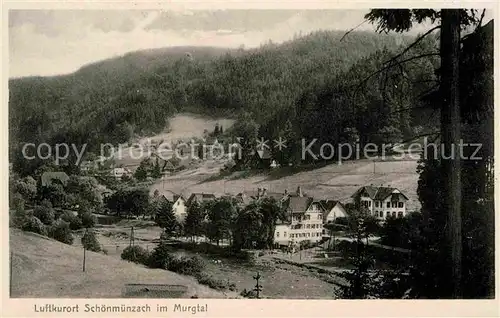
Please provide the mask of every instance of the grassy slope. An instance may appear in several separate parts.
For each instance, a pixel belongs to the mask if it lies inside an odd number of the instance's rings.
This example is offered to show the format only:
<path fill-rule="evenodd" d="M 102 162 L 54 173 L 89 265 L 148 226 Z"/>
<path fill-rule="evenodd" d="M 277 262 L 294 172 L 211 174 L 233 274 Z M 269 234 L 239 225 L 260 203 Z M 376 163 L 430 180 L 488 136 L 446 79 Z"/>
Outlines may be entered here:
<path fill-rule="evenodd" d="M 163 140 L 168 144 L 173 144 L 177 141 L 183 140 L 188 141 L 192 138 L 202 138 L 205 130 L 210 132 L 214 130 L 216 124 L 222 125 L 225 130 L 234 124 L 234 120 L 225 118 L 209 118 L 205 116 L 187 113 L 180 113 L 169 119 L 169 130 L 153 136 L 142 138 L 136 142 L 143 145 L 147 145 L 150 143 L 155 143 Z M 134 168 L 139 165 L 142 160 L 147 157 L 148 148 L 145 146 L 143 148 L 144 153 L 144 157 L 140 157 L 140 150 L 128 147 L 123 147 L 123 151 L 116 157 L 115 162 L 118 164 L 122 164 L 130 168 Z M 165 155 L 168 159 L 168 152 L 165 152 Z M 169 148 L 163 148 L 164 150 Z"/>
<path fill-rule="evenodd" d="M 126 284 L 171 284 L 188 286 L 185 298 L 195 294 L 202 298 L 226 298 L 222 294 L 197 283 L 194 279 L 171 272 L 158 269 L 150 269 L 98 253 L 88 252 L 86 256 L 87 261 L 86 272 L 82 272 L 83 253 L 81 248 L 66 245 L 39 235 L 11 229 L 10 236 L 10 247 L 13 252 L 13 264 L 12 297 L 29 297 L 60 298 L 70 297 L 91 298 L 117 298 L 121 297 Z"/>
<path fill-rule="evenodd" d="M 409 197 L 408 210 L 411 211 L 420 208 L 417 195 L 418 174 L 416 173 L 417 161 L 405 161 L 375 162 L 367 160 L 359 160 L 343 163 L 342 165 L 334 164 L 312 170 L 277 177 L 267 174 L 258 174 L 238 179 L 232 177 L 211 181 L 204 181 L 214 174 L 208 173 L 195 173 L 188 171 L 168 177 L 152 186 L 152 192 L 155 188 L 160 191 L 169 190 L 189 196 L 193 192 L 201 192 L 222 194 L 227 193 L 235 194 L 245 190 L 255 190 L 259 187 L 263 187 L 273 192 L 277 191 L 282 192 L 286 189 L 290 192 L 296 190 L 298 186 L 302 187 L 303 192 L 318 198 L 328 198 L 345 202 L 349 200 L 351 195 L 361 186 L 373 184 L 396 187 Z"/>

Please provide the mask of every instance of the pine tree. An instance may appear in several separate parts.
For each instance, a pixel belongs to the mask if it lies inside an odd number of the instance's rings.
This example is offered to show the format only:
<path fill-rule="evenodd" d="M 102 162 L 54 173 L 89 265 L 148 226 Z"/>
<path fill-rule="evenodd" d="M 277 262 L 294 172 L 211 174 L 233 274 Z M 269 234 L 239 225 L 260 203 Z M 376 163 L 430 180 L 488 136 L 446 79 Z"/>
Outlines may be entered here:
<path fill-rule="evenodd" d="M 178 222 L 172 208 L 172 203 L 165 200 L 161 204 L 156 214 L 155 219 L 155 223 L 164 230 L 165 234 L 169 237 L 173 236 L 178 226 Z"/>
<path fill-rule="evenodd" d="M 198 202 L 195 200 L 188 206 L 184 227 L 185 235 L 193 237 L 202 235 L 202 224 L 204 220 L 205 216 L 202 208 Z"/>

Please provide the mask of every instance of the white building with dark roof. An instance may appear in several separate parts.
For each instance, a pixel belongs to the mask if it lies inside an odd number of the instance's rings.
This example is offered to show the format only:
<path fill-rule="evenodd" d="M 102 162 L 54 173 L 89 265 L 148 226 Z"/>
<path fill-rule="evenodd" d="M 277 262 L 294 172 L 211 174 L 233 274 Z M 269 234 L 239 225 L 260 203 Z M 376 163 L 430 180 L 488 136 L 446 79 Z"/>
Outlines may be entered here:
<path fill-rule="evenodd" d="M 318 242 L 322 239 L 323 231 L 323 213 L 326 211 L 320 201 L 311 197 L 299 196 L 290 196 L 284 201 L 284 205 L 286 212 L 287 220 L 281 222 L 276 225 L 275 234 L 275 242 L 279 245 L 293 245 L 301 242 L 302 241 L 309 241 L 312 243 Z"/>
<path fill-rule="evenodd" d="M 389 187 L 364 186 L 356 191 L 352 196 L 356 204 L 368 210 L 371 214 L 380 219 L 385 219 L 390 216 L 395 217 L 403 217 L 407 214 L 406 209 L 406 205 L 408 198 L 399 190 L 397 188 Z"/>

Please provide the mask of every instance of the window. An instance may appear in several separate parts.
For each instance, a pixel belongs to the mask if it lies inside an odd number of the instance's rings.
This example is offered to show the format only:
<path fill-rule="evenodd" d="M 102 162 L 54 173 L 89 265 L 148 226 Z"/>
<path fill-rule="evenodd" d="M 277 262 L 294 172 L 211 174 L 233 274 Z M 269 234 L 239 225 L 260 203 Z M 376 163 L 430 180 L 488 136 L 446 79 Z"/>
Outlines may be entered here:
<path fill-rule="evenodd" d="M 280 234 L 279 232 L 276 232 L 276 237 L 279 238 Z"/>
<path fill-rule="evenodd" d="M 368 201 L 368 206 L 371 207 L 372 203 L 371 201 Z"/>
<path fill-rule="evenodd" d="M 284 235 L 282 236 L 286 237 L 287 236 L 287 232 L 284 232 Z"/>
<path fill-rule="evenodd" d="M 384 212 L 382 211 L 380 211 L 380 217 L 383 218 L 384 216 Z"/>
<path fill-rule="evenodd" d="M 306 227 L 306 229 L 309 229 L 310 228 L 310 224 L 307 224 Z"/>
<path fill-rule="evenodd" d="M 396 217 L 396 212 L 392 212 L 392 217 Z"/>
<path fill-rule="evenodd" d="M 386 207 L 388 208 L 392 207 L 390 205 L 390 201 L 389 203 L 388 201 Z"/>
<path fill-rule="evenodd" d="M 379 207 L 379 202 L 377 201 L 375 201 L 375 207 Z"/>
<path fill-rule="evenodd" d="M 397 203 L 399 202 L 392 202 L 392 208 L 397 208 Z"/>
<path fill-rule="evenodd" d="M 398 202 L 398 208 L 403 208 L 404 204 L 403 202 Z"/>
<path fill-rule="evenodd" d="M 307 237 L 310 237 L 310 233 L 307 233 Z"/>
<path fill-rule="evenodd" d="M 398 218 L 402 218 L 403 216 L 403 212 L 398 212 Z"/>
<path fill-rule="evenodd" d="M 391 216 L 391 213 L 388 211 L 386 211 L 386 218 Z"/>

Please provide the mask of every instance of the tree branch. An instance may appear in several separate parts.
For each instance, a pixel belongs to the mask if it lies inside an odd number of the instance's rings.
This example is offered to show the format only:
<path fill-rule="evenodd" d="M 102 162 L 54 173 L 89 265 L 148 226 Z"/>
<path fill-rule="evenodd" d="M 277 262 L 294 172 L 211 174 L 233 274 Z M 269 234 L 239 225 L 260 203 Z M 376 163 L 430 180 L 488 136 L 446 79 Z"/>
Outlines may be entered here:
<path fill-rule="evenodd" d="M 486 9 L 483 9 L 480 19 L 476 28 L 475 31 L 476 32 L 478 31 L 482 24 L 482 22 L 484 18 Z"/>
<path fill-rule="evenodd" d="M 436 132 L 427 133 L 418 135 L 411 137 L 411 139 L 404 140 L 400 143 L 402 144 L 405 144 L 416 139 L 423 137 L 433 136 L 436 135 L 440 135 L 440 131 L 436 131 Z"/>
<path fill-rule="evenodd" d="M 360 82 L 357 86 L 356 91 L 364 84 L 370 79 L 374 76 L 381 73 L 386 70 L 387 70 L 393 67 L 407 62 L 421 58 L 432 56 L 439 56 L 440 54 L 439 52 L 436 52 L 432 53 L 428 53 L 415 56 L 413 56 L 404 60 L 400 61 L 393 61 L 397 64 L 390 64 L 386 66 L 385 66 L 371 74 Z"/>
<path fill-rule="evenodd" d="M 344 40 L 345 37 L 349 34 L 354 31 L 362 25 L 368 21 L 366 20 L 363 21 L 355 27 L 351 29 L 344 34 L 340 40 L 340 42 Z"/>
<path fill-rule="evenodd" d="M 440 87 L 439 81 L 438 84 L 433 85 L 433 86 L 426 90 L 420 93 L 420 94 L 415 97 L 415 99 L 419 99 L 435 90 Z"/>
<path fill-rule="evenodd" d="M 422 35 L 416 39 L 413 43 L 408 46 L 400 53 L 393 57 L 389 60 L 383 63 L 384 64 L 392 63 L 394 61 L 405 54 L 406 53 L 412 48 L 418 44 L 421 41 L 428 35 L 441 27 L 441 25 L 435 26 L 437 27 L 432 28 Z"/>
<path fill-rule="evenodd" d="M 388 116 L 392 116 L 391 115 L 406 111 L 408 111 L 416 109 L 432 109 L 431 107 L 427 106 L 417 106 L 415 107 L 410 107 L 402 108 L 395 110 L 391 112 L 390 112 Z"/>

